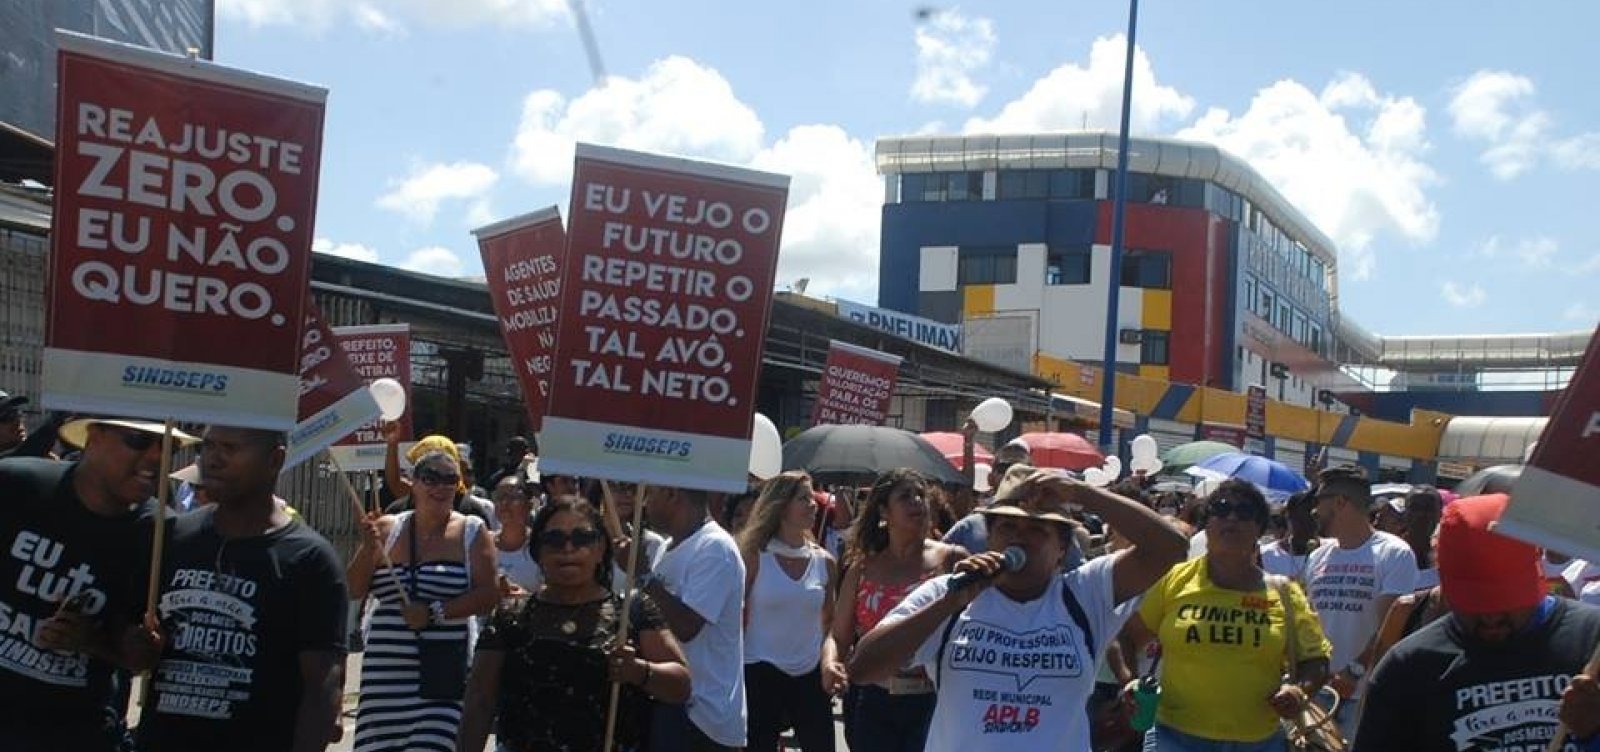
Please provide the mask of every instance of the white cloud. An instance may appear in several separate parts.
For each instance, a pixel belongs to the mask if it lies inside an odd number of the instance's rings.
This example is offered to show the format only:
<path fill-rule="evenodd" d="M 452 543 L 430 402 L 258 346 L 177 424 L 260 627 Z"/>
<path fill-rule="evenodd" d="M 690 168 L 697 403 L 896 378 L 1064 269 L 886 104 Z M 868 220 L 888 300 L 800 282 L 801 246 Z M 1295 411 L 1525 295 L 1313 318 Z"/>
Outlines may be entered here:
<path fill-rule="evenodd" d="M 541 89 L 527 96 L 511 159 L 515 172 L 532 183 L 561 185 L 569 182 L 575 140 L 733 163 L 793 176 L 784 225 L 778 279 L 784 286 L 802 277 L 811 279 L 809 294 L 834 295 L 870 302 L 876 299 L 879 226 L 883 189 L 875 168 L 871 146 L 832 124 L 798 125 L 771 144 L 764 143 L 765 128 L 751 107 L 739 99 L 721 73 L 687 58 L 670 57 L 652 64 L 639 79 L 616 77 L 570 101 L 555 92 Z"/>
<path fill-rule="evenodd" d="M 472 162 L 456 162 L 416 165 L 406 179 L 390 182 L 390 191 L 377 199 L 376 206 L 402 214 L 425 226 L 431 223 L 442 203 L 452 200 L 465 200 L 473 202 L 473 215 L 482 214 L 486 212 L 484 200 L 499 178 L 496 171 L 485 165 Z"/>
<path fill-rule="evenodd" d="M 884 184 L 876 174 L 871 147 L 834 125 L 808 125 L 796 127 L 752 160 L 755 168 L 792 175 L 792 180 L 783 231 L 778 278 L 781 287 L 801 278 L 810 278 L 808 294 L 840 297 L 869 303 L 876 300 L 881 208 Z"/>
<path fill-rule="evenodd" d="M 1505 71 L 1479 70 L 1456 89 L 1449 106 L 1455 133 L 1468 140 L 1483 142 L 1485 146 L 1480 159 L 1495 177 L 1506 181 L 1525 173 L 1544 161 L 1564 170 L 1600 170 L 1600 132 L 1587 132 L 1565 138 L 1556 133 L 1554 117 L 1538 106 L 1536 86 L 1530 78 Z"/>
<path fill-rule="evenodd" d="M 400 265 L 404 269 L 438 276 L 456 278 L 462 275 L 464 267 L 462 259 L 456 252 L 442 246 L 428 246 L 412 251 Z"/>
<path fill-rule="evenodd" d="M 1126 46 L 1125 35 L 1098 38 L 1091 47 L 1087 68 L 1071 63 L 1063 64 L 1039 80 L 1019 98 L 1007 103 L 994 118 L 973 118 L 964 126 L 967 133 L 1020 133 L 1089 129 L 1119 129 Z M 1162 126 L 1186 119 L 1194 108 L 1194 100 L 1173 88 L 1157 83 L 1150 59 L 1142 48 L 1136 47 L 1131 118 L 1131 131 L 1137 133 L 1160 133 Z"/>
<path fill-rule="evenodd" d="M 748 162 L 762 147 L 764 128 L 755 111 L 735 96 L 729 83 L 719 72 L 685 57 L 671 56 L 656 62 L 638 79 L 611 77 L 603 87 L 594 88 L 570 101 L 553 90 L 537 90 L 525 97 L 522 117 L 513 143 L 512 163 L 516 173 L 536 184 L 563 184 L 570 181 L 574 144 L 578 140 L 624 148 L 741 163 Z"/>
<path fill-rule="evenodd" d="M 1499 236 L 1491 236 L 1479 246 L 1475 256 L 1488 259 L 1512 258 L 1523 267 L 1534 269 L 1546 269 L 1552 267 L 1559 249 L 1559 244 L 1555 239 L 1545 236 L 1521 239 L 1514 244 L 1509 243 Z"/>
<path fill-rule="evenodd" d="M 1480 285 L 1474 284 L 1464 287 L 1452 281 L 1445 281 L 1441 287 L 1441 296 L 1449 305 L 1459 308 L 1475 308 L 1482 305 L 1488 299 L 1485 291 Z"/>
<path fill-rule="evenodd" d="M 1212 108 L 1177 136 L 1215 144 L 1245 160 L 1338 245 L 1342 272 L 1357 280 L 1368 277 L 1376 266 L 1375 241 L 1386 234 L 1415 244 L 1431 241 L 1439 231 L 1440 213 L 1426 192 L 1439 178 L 1427 161 L 1426 110 L 1412 98 L 1382 94 L 1360 74 L 1344 73 L 1329 83 L 1319 95 L 1297 81 L 1283 80 L 1258 91 L 1247 110 L 1236 117 L 1221 108 Z"/>
<path fill-rule="evenodd" d="M 356 243 L 337 243 L 327 238 L 314 238 L 311 248 L 313 252 L 342 257 L 376 264 L 380 259 L 377 250 L 365 245 Z"/>
<path fill-rule="evenodd" d="M 317 33 L 341 23 L 351 23 L 364 30 L 385 35 L 403 35 L 407 21 L 423 25 L 530 27 L 544 26 L 568 17 L 567 0 L 378 0 L 374 2 L 343 0 L 217 0 L 217 12 L 221 17 L 240 21 L 252 27 L 271 26 L 292 26 Z"/>
<path fill-rule="evenodd" d="M 1597 253 L 1582 263 L 1577 265 L 1574 271 L 1578 274 L 1590 274 L 1600 272 L 1600 253 Z"/>
<path fill-rule="evenodd" d="M 954 9 L 936 12 L 916 29 L 917 73 L 911 88 L 912 99 L 920 103 L 957 105 L 969 108 L 975 106 L 987 94 L 987 87 L 974 81 L 972 75 L 989 63 L 996 41 L 992 20 L 985 18 L 969 18 Z"/>

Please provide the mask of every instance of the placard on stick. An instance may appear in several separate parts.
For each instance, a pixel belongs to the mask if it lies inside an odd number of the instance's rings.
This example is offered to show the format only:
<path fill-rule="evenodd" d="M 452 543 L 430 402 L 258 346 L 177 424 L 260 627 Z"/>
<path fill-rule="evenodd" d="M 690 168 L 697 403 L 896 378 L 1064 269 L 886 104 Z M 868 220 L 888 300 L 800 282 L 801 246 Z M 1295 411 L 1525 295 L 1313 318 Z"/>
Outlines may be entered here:
<path fill-rule="evenodd" d="M 379 406 L 367 388 L 367 382 L 356 372 L 344 350 L 336 340 L 315 300 L 307 300 L 301 356 L 299 422 L 289 435 L 285 471 L 295 466 L 370 422 L 379 414 Z"/>
<path fill-rule="evenodd" d="M 561 266 L 566 249 L 566 236 L 557 207 L 548 208 L 500 222 L 475 230 L 483 261 L 487 284 L 513 368 L 517 376 L 532 432 L 541 431 L 549 393 L 555 352 L 556 326 L 560 303 Z"/>
<path fill-rule="evenodd" d="M 579 144 L 577 148 L 568 243 L 550 404 L 541 435 L 541 471 L 669 486 L 735 492 L 746 488 L 752 422 L 789 178 L 731 167 Z"/>
<path fill-rule="evenodd" d="M 881 425 L 887 416 L 890 402 L 897 380 L 901 357 L 835 340 L 831 343 L 823 374 L 819 382 L 817 399 L 814 406 L 812 424 L 854 424 Z"/>
<path fill-rule="evenodd" d="M 290 430 L 296 423 L 302 314 L 307 291 L 326 90 L 67 32 L 59 32 L 59 85 L 49 310 L 42 373 L 44 407 L 56 410 Z"/>
<path fill-rule="evenodd" d="M 376 379 L 393 378 L 407 390 L 407 408 L 399 421 L 402 438 L 409 440 L 412 436 L 410 345 L 410 328 L 408 324 L 387 324 L 331 328 L 334 339 L 343 350 L 355 371 L 369 384 Z M 364 424 L 329 448 L 333 460 L 345 471 L 383 470 L 386 448 L 379 421 L 373 420 Z"/>
<path fill-rule="evenodd" d="M 1596 332 L 1569 384 L 1557 402 L 1553 414 L 1511 494 L 1511 501 L 1495 530 L 1586 561 L 1600 561 L 1600 331 Z"/>

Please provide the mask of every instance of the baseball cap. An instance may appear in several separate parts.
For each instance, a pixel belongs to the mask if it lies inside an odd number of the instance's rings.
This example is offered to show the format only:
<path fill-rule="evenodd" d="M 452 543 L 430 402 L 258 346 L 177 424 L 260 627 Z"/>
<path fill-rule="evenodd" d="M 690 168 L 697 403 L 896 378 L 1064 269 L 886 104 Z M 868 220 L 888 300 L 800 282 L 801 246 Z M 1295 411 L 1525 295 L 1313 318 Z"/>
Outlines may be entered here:
<path fill-rule="evenodd" d="M 1536 546 L 1493 532 L 1491 528 L 1504 512 L 1510 498 L 1505 493 L 1461 499 L 1445 508 L 1440 522 L 1436 555 L 1440 582 L 1446 600 L 1454 611 L 1467 614 L 1502 613 L 1536 607 L 1545 594 L 1540 554 Z"/>
<path fill-rule="evenodd" d="M 63 425 L 59 432 L 59 437 L 64 443 L 80 448 L 86 445 L 89 427 L 96 424 L 117 427 L 130 430 L 161 435 L 165 430 L 165 424 L 157 422 L 131 419 L 111 418 L 84 418 L 71 421 Z M 185 447 L 199 442 L 198 438 L 174 427 L 173 432 L 173 441 Z"/>
<path fill-rule="evenodd" d="M 6 415 L 32 402 L 28 397 L 19 395 L 13 396 L 0 389 L 0 416 Z"/>

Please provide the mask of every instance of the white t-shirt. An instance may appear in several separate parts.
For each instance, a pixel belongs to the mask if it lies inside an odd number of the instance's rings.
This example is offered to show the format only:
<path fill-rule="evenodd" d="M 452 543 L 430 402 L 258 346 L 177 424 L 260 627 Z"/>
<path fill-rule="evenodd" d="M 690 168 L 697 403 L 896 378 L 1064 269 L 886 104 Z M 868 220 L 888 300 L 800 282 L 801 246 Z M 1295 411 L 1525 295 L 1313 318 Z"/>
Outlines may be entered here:
<path fill-rule="evenodd" d="M 1280 540 L 1261 545 L 1260 550 L 1263 571 L 1268 574 L 1286 577 L 1302 583 L 1310 555 L 1294 555 L 1290 553 L 1287 540 Z M 1335 541 L 1319 540 L 1318 547 L 1337 545 Z"/>
<path fill-rule="evenodd" d="M 938 683 L 938 700 L 928 735 L 927 752 L 1086 750 L 1091 745 L 1085 706 L 1095 682 L 1095 659 L 1063 600 L 1062 587 L 1069 587 L 1087 618 L 1097 651 L 1115 636 L 1131 609 L 1115 609 L 1112 572 L 1118 554 L 1098 558 L 1052 581 L 1046 592 L 1032 602 L 1018 603 L 992 588 L 979 595 L 957 619 L 944 650 L 942 671 L 935 666 L 947 622 L 940 624 L 914 654 L 910 664 L 923 670 Z M 920 585 L 883 619 L 885 624 L 901 621 L 944 596 L 950 577 L 942 576 Z"/>
<path fill-rule="evenodd" d="M 500 574 L 504 575 L 514 584 L 531 593 L 538 591 L 543 584 L 542 571 L 532 556 L 528 546 L 526 545 L 510 551 L 497 547 L 497 569 Z"/>
<path fill-rule="evenodd" d="M 1310 554 L 1307 567 L 1307 594 L 1322 623 L 1326 635 L 1333 647 L 1330 665 L 1332 671 L 1338 671 L 1355 661 L 1378 628 L 1385 615 L 1374 606 L 1380 596 L 1409 594 L 1414 591 L 1418 572 L 1413 551 L 1407 543 L 1397 536 L 1375 530 L 1373 535 L 1358 548 L 1344 549 L 1335 542 L 1321 546 Z"/>
<path fill-rule="evenodd" d="M 690 720 L 712 740 L 724 746 L 743 747 L 746 743 L 746 704 L 743 677 L 743 652 L 742 617 L 746 571 L 734 539 L 715 522 L 707 520 L 697 531 L 663 553 L 656 571 L 665 589 L 706 621 L 694 639 L 682 643 L 691 673 L 692 695 L 686 707 Z"/>

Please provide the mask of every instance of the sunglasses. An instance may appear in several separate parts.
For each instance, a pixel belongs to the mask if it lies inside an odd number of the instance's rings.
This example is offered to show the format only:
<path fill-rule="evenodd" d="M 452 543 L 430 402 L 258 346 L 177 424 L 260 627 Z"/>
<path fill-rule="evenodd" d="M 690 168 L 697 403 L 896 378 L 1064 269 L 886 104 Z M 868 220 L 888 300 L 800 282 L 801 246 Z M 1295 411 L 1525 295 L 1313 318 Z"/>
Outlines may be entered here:
<path fill-rule="evenodd" d="M 569 544 L 575 548 L 585 548 L 593 546 L 600 542 L 601 534 L 595 528 L 577 528 L 569 532 L 562 530 L 546 530 L 539 535 L 537 541 L 541 549 L 564 550 Z"/>
<path fill-rule="evenodd" d="M 435 486 L 455 486 L 459 484 L 460 474 L 445 473 L 427 469 L 417 471 L 414 475 L 415 481 L 425 484 Z"/>
<path fill-rule="evenodd" d="M 1206 512 L 1209 517 L 1223 518 L 1232 517 L 1245 520 L 1260 520 L 1268 517 L 1266 511 L 1257 504 L 1252 502 L 1228 499 L 1221 499 L 1210 502 L 1206 508 Z"/>

